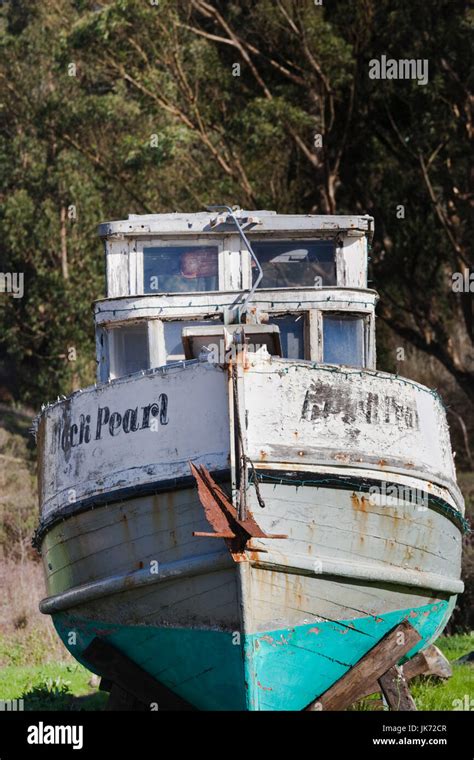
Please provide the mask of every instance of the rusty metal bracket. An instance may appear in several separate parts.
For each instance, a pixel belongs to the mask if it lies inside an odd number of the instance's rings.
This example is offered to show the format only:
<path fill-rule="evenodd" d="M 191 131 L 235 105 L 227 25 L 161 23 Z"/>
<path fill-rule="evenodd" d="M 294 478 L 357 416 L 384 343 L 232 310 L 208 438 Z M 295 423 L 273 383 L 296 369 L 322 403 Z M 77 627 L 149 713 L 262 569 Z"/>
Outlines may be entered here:
<path fill-rule="evenodd" d="M 198 536 L 221 538 L 225 539 L 229 549 L 235 561 L 241 561 L 243 558 L 242 554 L 249 539 L 254 538 L 276 538 L 283 539 L 289 536 L 278 534 L 266 534 L 259 526 L 250 512 L 247 512 L 245 519 L 241 519 L 229 498 L 213 479 L 206 467 L 202 465 L 197 466 L 190 462 L 191 472 L 196 481 L 199 498 L 204 509 L 205 515 L 214 532 L 193 532 L 193 535 Z"/>

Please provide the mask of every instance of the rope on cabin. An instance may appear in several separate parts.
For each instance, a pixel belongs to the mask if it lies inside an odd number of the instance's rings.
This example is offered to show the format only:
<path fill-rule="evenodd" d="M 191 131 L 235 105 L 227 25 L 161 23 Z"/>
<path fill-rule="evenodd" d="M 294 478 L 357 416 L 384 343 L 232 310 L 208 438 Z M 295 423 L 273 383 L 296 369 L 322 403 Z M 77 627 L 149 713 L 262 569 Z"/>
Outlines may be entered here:
<path fill-rule="evenodd" d="M 251 469 L 253 480 L 250 482 L 253 482 L 255 490 L 258 503 L 261 508 L 266 508 L 265 502 L 262 496 L 259 488 L 258 479 L 257 473 L 254 465 L 252 461 L 247 457 L 247 461 L 249 464 Z"/>

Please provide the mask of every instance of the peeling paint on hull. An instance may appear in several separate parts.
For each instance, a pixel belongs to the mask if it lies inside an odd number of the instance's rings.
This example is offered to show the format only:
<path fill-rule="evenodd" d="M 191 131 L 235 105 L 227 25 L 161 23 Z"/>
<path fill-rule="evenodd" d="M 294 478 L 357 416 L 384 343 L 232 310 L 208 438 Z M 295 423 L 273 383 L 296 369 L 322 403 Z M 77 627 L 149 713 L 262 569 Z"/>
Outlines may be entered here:
<path fill-rule="evenodd" d="M 444 625 L 451 611 L 451 605 L 440 603 L 390 612 L 382 619 L 371 617 L 318 623 L 316 630 L 311 624 L 245 635 L 238 639 L 230 632 L 203 629 L 159 628 L 144 626 L 124 626 L 81 619 L 61 613 L 53 618 L 58 634 L 74 656 L 81 661 L 81 653 L 96 635 L 104 637 L 167 686 L 201 710 L 300 710 L 337 680 L 389 630 L 404 619 L 409 619 L 422 636 L 422 641 L 408 656 L 429 643 Z M 76 647 L 68 646 L 68 635 L 72 629 L 78 632 Z"/>

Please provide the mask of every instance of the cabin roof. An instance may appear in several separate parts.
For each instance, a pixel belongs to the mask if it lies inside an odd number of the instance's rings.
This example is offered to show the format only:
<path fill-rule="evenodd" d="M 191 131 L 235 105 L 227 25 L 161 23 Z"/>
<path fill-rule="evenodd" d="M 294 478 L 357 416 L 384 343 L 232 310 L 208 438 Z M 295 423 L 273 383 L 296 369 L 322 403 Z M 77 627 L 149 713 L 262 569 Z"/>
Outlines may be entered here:
<path fill-rule="evenodd" d="M 130 214 L 127 220 L 105 222 L 99 226 L 99 235 L 103 238 L 128 236 L 133 237 L 154 234 L 175 234 L 190 235 L 198 233 L 219 234 L 235 232 L 236 228 L 232 219 L 227 220 L 225 212 L 205 211 L 194 213 L 172 213 L 141 215 Z M 318 231 L 322 233 L 356 231 L 367 234 L 371 237 L 373 230 L 373 218 L 369 215 L 322 215 L 300 214 L 279 214 L 270 210 L 238 210 L 236 215 L 245 231 L 253 234 L 264 233 L 314 233 Z"/>

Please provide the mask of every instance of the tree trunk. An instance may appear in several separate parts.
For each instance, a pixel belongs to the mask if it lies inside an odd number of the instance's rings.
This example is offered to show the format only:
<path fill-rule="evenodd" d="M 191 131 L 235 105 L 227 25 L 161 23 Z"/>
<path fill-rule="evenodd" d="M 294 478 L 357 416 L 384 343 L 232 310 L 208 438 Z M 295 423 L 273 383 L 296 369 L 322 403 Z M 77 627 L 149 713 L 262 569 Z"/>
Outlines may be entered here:
<path fill-rule="evenodd" d="M 68 280 L 69 278 L 67 248 L 67 210 L 65 205 L 61 205 L 60 216 L 60 236 L 61 264 L 63 279 Z"/>

